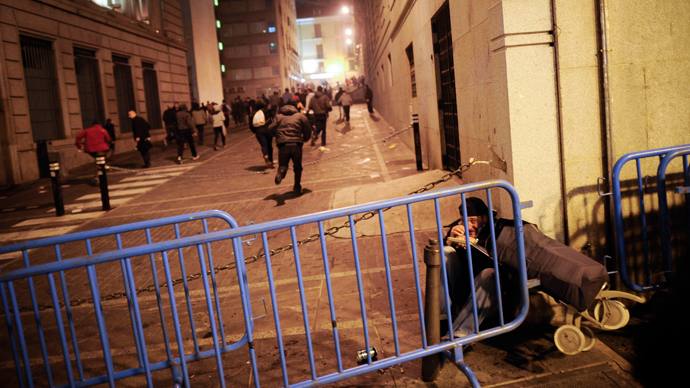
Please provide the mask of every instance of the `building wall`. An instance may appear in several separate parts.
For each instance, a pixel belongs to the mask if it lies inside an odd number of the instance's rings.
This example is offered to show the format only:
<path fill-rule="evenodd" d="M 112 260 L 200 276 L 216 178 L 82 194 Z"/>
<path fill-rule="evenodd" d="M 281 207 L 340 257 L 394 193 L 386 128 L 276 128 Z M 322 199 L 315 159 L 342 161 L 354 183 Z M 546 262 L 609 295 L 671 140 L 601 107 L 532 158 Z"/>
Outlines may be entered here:
<path fill-rule="evenodd" d="M 599 197 L 597 182 L 599 177 L 607 178 L 613 162 L 628 152 L 690 143 L 689 87 L 690 83 L 688 23 L 690 5 L 687 1 L 603 0 L 575 1 L 557 0 L 449 0 L 461 155 L 462 162 L 491 159 L 490 145 L 508 164 L 506 173 L 481 164 L 462 175 L 465 183 L 498 178 L 507 180 L 515 185 L 523 201 L 533 201 L 533 206 L 523 211 L 523 218 L 538 224 L 545 233 L 599 258 L 612 253 L 607 247 L 608 197 Z M 359 35 L 362 39 L 364 71 L 368 82 L 374 91 L 374 107 L 394 128 L 401 129 L 409 125 L 409 110 L 419 114 L 424 164 L 429 168 L 443 168 L 439 107 L 438 56 L 434 54 L 432 20 L 446 1 L 357 1 L 355 11 Z M 604 71 L 602 63 L 600 7 L 603 3 L 608 66 Z M 405 51 L 412 44 L 417 87 L 416 97 L 412 97 L 409 61 Z M 408 132 L 401 137 L 412 148 L 412 134 Z M 500 209 L 506 206 L 505 197 L 494 203 Z M 603 71 L 609 76 L 607 86 L 603 81 Z M 604 100 L 605 87 L 608 91 L 609 101 Z"/>
<path fill-rule="evenodd" d="M 187 61 L 189 69 L 190 86 L 192 97 L 203 103 L 207 101 L 221 103 L 224 98 L 222 88 L 221 69 L 215 10 L 214 1 L 206 1 L 202 2 L 190 0 L 183 0 L 181 4 L 185 30 L 190 32 L 185 36 L 185 41 L 188 47 Z"/>
<path fill-rule="evenodd" d="M 149 24 L 132 18 L 132 8 L 124 7 L 119 11 L 106 9 L 88 1 L 73 2 L 64 0 L 22 1 L 0 0 L 0 31 L 3 49 L 0 53 L 2 109 L 0 157 L 1 163 L 0 184 L 17 184 L 31 181 L 40 177 L 37 159 L 37 146 L 32 134 L 31 121 L 20 40 L 21 35 L 37 38 L 51 42 L 55 60 L 55 72 L 60 122 L 58 138 L 46 142 L 50 159 L 60 161 L 63 174 L 80 164 L 93 162 L 89 156 L 76 152 L 73 139 L 83 128 L 75 66 L 74 47 L 95 50 L 105 116 L 111 118 L 116 127 L 116 134 L 121 134 L 116 97 L 112 58 L 113 54 L 128 57 L 132 72 L 135 106 L 141 116 L 148 118 L 142 72 L 142 61 L 153 64 L 157 75 L 158 97 L 162 112 L 166 103 L 176 100 L 184 101 L 189 96 L 185 57 L 186 47 L 182 41 L 182 30 L 179 0 L 151 1 Z M 129 149 L 132 135 L 124 134 L 118 143 L 119 149 Z"/>
<path fill-rule="evenodd" d="M 340 85 L 345 85 L 345 79 L 360 76 L 355 64 L 355 69 L 350 69 L 350 62 L 355 60 L 354 55 L 355 51 L 354 20 L 351 14 L 339 14 L 337 15 L 298 19 L 298 35 L 300 43 L 302 64 L 301 68 L 302 76 L 307 84 L 313 83 L 317 85 L 324 81 L 335 87 L 336 82 Z M 350 37 L 346 35 L 347 28 L 354 32 Z M 322 47 L 320 57 L 317 49 L 318 45 Z M 320 36 L 316 36 L 317 27 L 320 32 Z M 346 41 L 349 37 L 352 41 L 349 45 Z"/>
<path fill-rule="evenodd" d="M 264 93 L 268 96 L 272 92 L 295 86 L 299 81 L 298 51 L 295 1 L 291 0 L 260 1 L 246 0 L 220 0 L 216 15 L 221 24 L 220 39 L 223 45 L 221 56 L 221 64 L 226 68 L 222 76 L 225 99 L 230 100 L 240 96 L 242 100 L 246 97 L 254 98 Z"/>

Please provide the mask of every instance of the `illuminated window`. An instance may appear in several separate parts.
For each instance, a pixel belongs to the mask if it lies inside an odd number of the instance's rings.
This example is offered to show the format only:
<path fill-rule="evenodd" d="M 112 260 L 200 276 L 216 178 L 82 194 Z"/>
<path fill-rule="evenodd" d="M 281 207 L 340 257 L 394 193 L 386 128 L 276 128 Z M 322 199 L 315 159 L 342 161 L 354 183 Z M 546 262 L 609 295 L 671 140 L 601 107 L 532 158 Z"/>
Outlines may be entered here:
<path fill-rule="evenodd" d="M 274 33 L 276 32 L 276 28 L 275 23 L 274 21 L 270 21 L 267 23 L 268 27 L 267 29 L 269 33 Z"/>
<path fill-rule="evenodd" d="M 269 52 L 272 54 L 277 54 L 277 44 L 275 43 L 270 43 L 269 46 Z"/>

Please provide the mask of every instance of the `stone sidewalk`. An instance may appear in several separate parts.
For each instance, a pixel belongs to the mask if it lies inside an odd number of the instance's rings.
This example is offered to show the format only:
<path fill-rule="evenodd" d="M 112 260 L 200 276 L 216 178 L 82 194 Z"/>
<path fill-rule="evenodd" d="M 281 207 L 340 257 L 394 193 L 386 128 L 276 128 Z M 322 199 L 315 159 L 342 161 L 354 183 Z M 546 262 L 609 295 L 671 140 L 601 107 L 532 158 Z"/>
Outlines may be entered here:
<path fill-rule="evenodd" d="M 67 213 L 64 218 L 51 216 L 52 198 L 47 180 L 20 188 L 2 191 L 1 245 L 24 239 L 106 227 L 214 209 L 228 212 L 240 225 L 255 224 L 385 199 L 400 197 L 439 179 L 445 171 L 417 171 L 414 153 L 395 136 L 379 142 L 404 128 L 392 128 L 378 115 L 369 115 L 365 105 L 354 105 L 350 124 L 331 115 L 328 125 L 328 144 L 324 147 L 304 145 L 303 196 L 292 193 L 292 170 L 280 186 L 273 183 L 275 171 L 264 166 L 257 140 L 245 126 L 229 129 L 227 146 L 215 152 L 206 135 L 206 145 L 198 147 L 200 158 L 193 162 L 187 149 L 183 165 L 176 165 L 174 147 L 152 149 L 152 168 L 142 170 L 139 155 L 129 152 L 116 156 L 108 176 L 113 209 L 107 212 L 100 210 L 97 187 L 92 186 L 89 167 L 65 182 L 64 194 Z M 591 351 L 572 356 L 561 355 L 553 343 L 554 327 L 533 315 L 533 322 L 523 324 L 516 331 L 474 344 L 465 358 L 483 386 L 608 387 L 639 386 L 627 373 L 631 365 L 599 341 Z M 277 284 L 276 295 L 281 305 L 281 321 L 291 383 L 310 377 L 294 262 L 291 255 L 276 255 L 272 267 Z M 393 354 L 384 267 L 379 251 L 381 243 L 375 229 L 363 225 L 357 228 L 372 337 L 372 343 L 386 356 Z M 343 343 L 343 358 L 346 367 L 354 366 L 355 354 L 361 347 L 355 339 L 362 335 L 357 288 L 349 256 L 352 250 L 348 232 L 329 237 L 330 269 L 333 276 L 335 299 L 342 305 L 352 304 L 352 311 L 339 310 L 338 325 Z M 403 251 L 410 248 L 399 228 L 393 225 L 390 232 L 391 266 L 396 283 L 396 315 L 401 321 L 401 348 L 415 349 L 413 337 L 418 333 L 412 264 L 404 259 Z M 332 331 L 318 242 L 300 247 L 310 322 L 314 344 L 332 344 Z M 469 387 L 468 379 L 452 365 L 446 365 L 436 383 L 421 382 L 421 361 L 417 360 L 340 382 L 337 386 Z M 269 302 L 267 317 L 257 321 L 254 332 L 262 386 L 282 386 L 282 379 L 276 353 L 276 336 Z M 265 262 L 247 263 L 247 273 L 255 316 L 264 310 L 258 298 L 270 301 Z M 225 356 L 225 378 L 229 386 L 244 386 L 251 381 L 251 372 L 246 364 L 247 352 L 242 349 L 237 357 Z M 214 363 L 203 361 L 193 366 L 192 386 L 218 386 Z M 218 288 L 229 295 L 222 297 L 222 306 L 237 306 L 236 279 L 228 270 L 218 275 Z M 241 338 L 241 314 L 234 312 L 224 317 L 230 339 Z M 318 348 L 315 352 L 318 372 L 333 368 L 334 356 Z M 155 313 L 155 299 L 149 294 L 139 298 L 144 310 Z M 3 272 L 20 264 L 14 257 L 3 257 L 0 262 Z M 113 316 L 126 313 L 121 303 L 110 302 Z M 257 254 L 261 249 L 258 243 L 244 247 L 245 255 Z M 423 230 L 417 240 L 417 252 L 422 251 L 427 240 Z M 434 188 L 451 187 L 462 183 L 457 177 Z M 200 316 L 199 335 L 207 333 L 208 325 Z M 125 386 L 139 386 L 142 380 L 120 381 Z M 169 379 L 169 374 L 158 374 L 157 381 L 163 384 Z M 286 236 L 275 236 L 272 243 L 289 242 Z M 424 266 L 420 255 L 419 262 L 423 284 Z M 0 362 L 6 368 L 9 361 L 3 357 Z M 153 354 L 163 349 L 153 346 Z"/>

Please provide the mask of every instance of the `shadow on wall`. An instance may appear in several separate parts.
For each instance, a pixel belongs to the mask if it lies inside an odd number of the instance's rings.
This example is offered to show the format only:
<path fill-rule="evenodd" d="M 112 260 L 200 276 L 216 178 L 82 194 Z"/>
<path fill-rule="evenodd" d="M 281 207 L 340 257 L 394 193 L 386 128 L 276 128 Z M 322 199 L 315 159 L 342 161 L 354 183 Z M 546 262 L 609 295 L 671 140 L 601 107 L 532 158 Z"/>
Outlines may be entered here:
<path fill-rule="evenodd" d="M 628 275 L 634 284 L 647 284 L 649 275 L 652 283 L 664 281 L 662 255 L 661 230 L 656 181 L 649 180 L 643 189 L 644 195 L 644 219 L 640 214 L 639 188 L 636 179 L 621 181 L 621 205 L 623 213 L 623 233 L 625 241 Z M 607 231 L 605 225 L 606 202 L 611 200 L 610 196 L 598 198 L 590 212 L 585 215 L 590 218 L 575 222 L 570 219 L 570 241 L 583 240 L 589 242 L 580 250 L 586 255 L 602 263 L 606 254 L 613 257 L 607 261 L 608 270 L 614 270 L 618 267 L 615 255 L 615 240 L 609 241 L 610 251 L 607 251 Z M 682 173 L 667 175 L 667 196 L 670 218 L 668 227 L 670 231 L 672 256 L 676 265 L 675 259 L 686 253 L 686 228 L 690 227 L 685 210 L 684 196 L 675 193 L 674 187 L 684 186 Z M 579 187 L 568 194 L 569 207 L 579 204 L 587 208 L 592 207 L 588 202 L 588 198 L 597 193 L 597 185 Z M 610 236 L 615 239 L 615 231 L 612 219 Z M 649 271 L 645 263 L 647 256 L 650 260 Z"/>

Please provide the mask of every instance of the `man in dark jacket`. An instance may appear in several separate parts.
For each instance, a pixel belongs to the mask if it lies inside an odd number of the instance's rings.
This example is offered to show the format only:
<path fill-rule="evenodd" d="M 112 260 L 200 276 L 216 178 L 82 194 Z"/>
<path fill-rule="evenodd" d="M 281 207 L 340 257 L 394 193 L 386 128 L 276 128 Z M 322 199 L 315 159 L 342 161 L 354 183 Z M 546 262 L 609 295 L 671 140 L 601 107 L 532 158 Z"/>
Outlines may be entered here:
<path fill-rule="evenodd" d="M 310 100 L 307 109 L 313 111 L 314 119 L 314 133 L 311 139 L 311 145 L 314 145 L 320 134 L 321 134 L 321 145 L 326 147 L 326 128 L 328 116 L 328 112 L 332 110 L 330 97 L 323 92 L 323 86 L 318 86 L 316 94 Z"/>
<path fill-rule="evenodd" d="M 164 146 L 167 147 L 169 142 L 173 139 L 176 139 L 177 126 L 176 117 L 178 107 L 178 103 L 176 102 L 173 104 L 169 104 L 167 109 L 163 114 L 162 118 L 165 126 L 166 132 L 166 136 L 163 140 Z"/>
<path fill-rule="evenodd" d="M 198 158 L 197 152 L 194 143 L 193 137 L 197 135 L 194 120 L 188 110 L 186 104 L 179 104 L 179 109 L 176 116 L 178 136 L 177 160 L 180 165 L 182 162 L 182 157 L 184 149 L 184 142 L 188 144 L 194 160 Z"/>
<path fill-rule="evenodd" d="M 151 166 L 149 151 L 151 147 L 149 132 L 151 128 L 148 122 L 143 118 L 137 115 L 137 113 L 133 110 L 129 110 L 128 115 L 132 121 L 132 131 L 134 139 L 137 143 L 137 149 L 143 158 L 144 164 L 143 168 L 147 168 Z"/>
<path fill-rule="evenodd" d="M 368 85 L 365 85 L 365 99 L 369 113 L 372 114 L 374 113 L 373 108 L 373 92 L 369 87 Z"/>
<path fill-rule="evenodd" d="M 278 113 L 272 123 L 269 127 L 269 131 L 274 135 L 279 152 L 279 166 L 275 180 L 275 184 L 280 184 L 286 174 L 288 169 L 289 161 L 292 160 L 294 173 L 294 183 L 293 190 L 297 195 L 301 195 L 302 191 L 301 183 L 302 167 L 302 149 L 303 143 L 309 140 L 311 136 L 312 128 L 308 118 L 297 110 L 295 101 L 293 100 L 279 109 Z"/>

